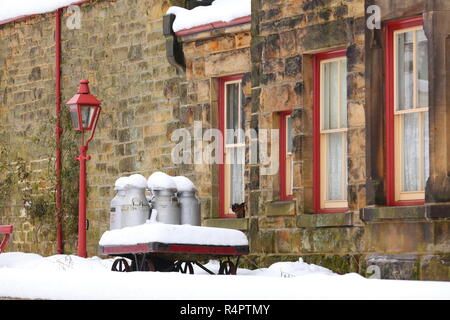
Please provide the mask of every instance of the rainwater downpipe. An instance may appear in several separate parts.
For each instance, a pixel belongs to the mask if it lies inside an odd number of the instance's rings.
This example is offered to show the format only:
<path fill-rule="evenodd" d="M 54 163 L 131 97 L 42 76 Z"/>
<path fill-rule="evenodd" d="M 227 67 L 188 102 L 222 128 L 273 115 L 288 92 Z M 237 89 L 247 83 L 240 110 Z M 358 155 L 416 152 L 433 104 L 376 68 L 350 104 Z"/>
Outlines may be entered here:
<path fill-rule="evenodd" d="M 55 107 L 56 119 L 56 126 L 55 130 L 56 136 L 56 164 L 55 166 L 56 170 L 55 175 L 56 173 L 56 206 L 57 246 L 57 250 L 58 254 L 64 254 L 62 225 L 62 202 L 61 193 L 62 189 L 61 176 L 61 137 L 63 130 L 61 127 L 61 9 L 57 9 L 55 13 L 56 18 L 55 23 L 56 23 L 55 30 L 55 71 L 56 75 L 55 82 L 55 91 L 56 103 Z"/>

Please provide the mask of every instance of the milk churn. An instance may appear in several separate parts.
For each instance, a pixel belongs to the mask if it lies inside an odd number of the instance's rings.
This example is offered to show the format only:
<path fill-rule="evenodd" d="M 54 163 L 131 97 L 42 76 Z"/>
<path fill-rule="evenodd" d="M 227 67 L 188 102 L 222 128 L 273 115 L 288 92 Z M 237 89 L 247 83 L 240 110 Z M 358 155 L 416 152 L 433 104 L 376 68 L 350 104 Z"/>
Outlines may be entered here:
<path fill-rule="evenodd" d="M 126 177 L 121 177 L 116 180 L 114 189 L 116 193 L 115 197 L 111 200 L 110 207 L 110 230 L 118 229 L 122 228 L 122 215 L 121 210 L 122 206 L 125 202 L 125 191 Z"/>
<path fill-rule="evenodd" d="M 190 191 L 180 191 L 177 193 L 181 208 L 181 224 L 186 224 L 196 226 L 200 226 L 200 218 L 201 214 L 200 203 L 199 199 L 195 196 L 195 189 Z"/>
<path fill-rule="evenodd" d="M 157 222 L 168 224 L 174 224 L 179 225 L 181 221 L 180 217 L 181 215 L 180 203 L 179 203 L 175 194 L 177 189 L 167 188 L 169 189 L 161 188 L 154 188 L 152 191 L 153 195 L 152 202 L 152 208 L 158 212 L 156 219 Z"/>
<path fill-rule="evenodd" d="M 128 182 L 125 188 L 125 203 L 122 207 L 123 223 L 122 227 L 127 227 L 145 224 L 150 214 L 150 206 L 148 202 L 145 194 L 146 184 L 146 180 L 143 176 L 139 175 L 133 175 L 128 178 Z"/>

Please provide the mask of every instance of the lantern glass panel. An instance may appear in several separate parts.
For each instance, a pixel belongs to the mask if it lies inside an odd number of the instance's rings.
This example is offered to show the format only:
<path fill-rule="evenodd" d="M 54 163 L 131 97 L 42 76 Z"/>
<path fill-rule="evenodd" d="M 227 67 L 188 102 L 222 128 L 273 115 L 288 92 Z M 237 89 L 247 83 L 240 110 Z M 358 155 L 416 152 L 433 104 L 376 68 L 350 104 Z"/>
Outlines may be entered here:
<path fill-rule="evenodd" d="M 81 128 L 79 127 L 78 114 L 78 110 L 77 105 L 73 105 L 69 106 L 70 110 L 71 120 L 72 120 L 73 128 L 77 130 Z"/>
<path fill-rule="evenodd" d="M 81 117 L 83 129 L 87 129 L 91 127 L 92 122 L 95 111 L 96 108 L 92 106 L 89 106 L 85 107 L 81 107 Z"/>

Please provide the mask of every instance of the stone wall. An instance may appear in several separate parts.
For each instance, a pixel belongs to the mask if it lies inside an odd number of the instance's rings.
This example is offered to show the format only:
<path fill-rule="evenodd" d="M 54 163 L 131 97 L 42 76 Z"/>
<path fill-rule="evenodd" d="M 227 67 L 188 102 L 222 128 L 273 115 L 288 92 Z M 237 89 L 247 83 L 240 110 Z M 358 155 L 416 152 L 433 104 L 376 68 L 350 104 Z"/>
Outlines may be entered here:
<path fill-rule="evenodd" d="M 114 194 L 113 188 L 114 182 L 119 176 L 139 173 L 147 177 L 156 170 L 163 170 L 171 174 L 178 173 L 170 158 L 172 143 L 170 139 L 171 133 L 179 124 L 179 76 L 165 58 L 165 42 L 162 30 L 162 17 L 170 5 L 182 5 L 184 1 L 150 0 L 131 0 L 127 1 L 99 0 L 81 5 L 81 28 L 69 30 L 66 24 L 69 13 L 63 8 L 62 22 L 61 101 L 63 105 L 76 93 L 80 79 L 89 79 L 91 92 L 101 100 L 103 109 L 96 133 L 88 152 L 92 157 L 87 166 L 88 178 L 88 255 L 96 255 L 101 234 L 109 228 L 109 204 Z M 30 173 L 20 184 L 12 180 L 11 185 L 27 186 L 36 185 L 35 194 L 46 194 L 47 215 L 34 217 L 24 205 L 22 194 L 13 188 L 8 189 L 10 196 L 1 201 L 0 224 L 14 224 L 14 234 L 8 250 L 54 254 L 56 229 L 54 221 L 54 159 L 48 158 L 54 156 L 55 78 L 55 13 L 48 13 L 0 26 L 0 98 L 2 146 L 6 148 L 8 155 L 4 162 L 8 172 L 19 167 L 18 158 Z M 71 230 L 65 230 L 66 252 L 76 252 L 76 239 L 68 236 L 76 233 L 76 223 Z M 72 141 L 76 155 L 79 138 L 68 126 L 62 134 Z M 78 169 L 78 163 L 71 158 L 64 163 L 65 167 Z M 77 217 L 76 206 L 71 215 Z M 77 185 L 79 177 L 74 177 L 73 182 Z M 72 192 L 76 202 L 77 192 Z M 68 228 L 66 220 L 63 227 Z"/>
<path fill-rule="evenodd" d="M 54 127 L 50 127 L 54 116 L 55 96 L 54 71 L 55 67 L 54 40 L 55 27 L 53 14 L 42 16 L 35 16 L 21 22 L 0 26 L 0 147 L 1 151 L 0 170 L 0 224 L 13 224 L 15 228 L 12 244 L 7 249 L 19 251 L 35 251 L 45 253 L 55 252 L 55 232 L 52 219 L 44 218 L 41 223 L 32 222 L 23 203 L 28 200 L 30 195 L 49 195 L 48 189 L 53 187 L 54 180 L 51 171 L 53 153 L 47 148 L 51 146 Z M 52 204 L 53 200 L 50 196 L 45 199 L 40 197 L 41 204 Z M 35 210 L 43 210 L 43 207 L 33 206 Z M 39 204 L 37 199 L 34 203 Z"/>

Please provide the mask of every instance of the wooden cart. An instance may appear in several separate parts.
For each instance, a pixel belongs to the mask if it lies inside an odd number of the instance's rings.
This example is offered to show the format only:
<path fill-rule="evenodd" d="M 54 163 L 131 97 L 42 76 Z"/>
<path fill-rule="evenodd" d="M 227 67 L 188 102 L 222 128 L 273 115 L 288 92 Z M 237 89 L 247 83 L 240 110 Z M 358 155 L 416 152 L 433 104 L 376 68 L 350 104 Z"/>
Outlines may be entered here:
<path fill-rule="evenodd" d="M 230 246 L 187 244 L 178 244 L 168 243 L 152 242 L 142 244 L 132 245 L 99 246 L 100 255 L 116 256 L 123 257 L 120 259 L 116 259 L 113 264 L 112 271 L 126 272 L 133 271 L 152 271 L 188 273 L 193 274 L 194 270 L 193 266 L 196 265 L 205 271 L 210 274 L 216 274 L 203 265 L 211 259 L 216 259 L 220 261 L 218 274 L 231 275 L 236 274 L 240 256 L 249 254 L 249 246 Z M 127 259 L 132 261 L 131 266 L 128 262 Z"/>

